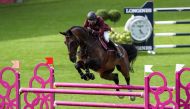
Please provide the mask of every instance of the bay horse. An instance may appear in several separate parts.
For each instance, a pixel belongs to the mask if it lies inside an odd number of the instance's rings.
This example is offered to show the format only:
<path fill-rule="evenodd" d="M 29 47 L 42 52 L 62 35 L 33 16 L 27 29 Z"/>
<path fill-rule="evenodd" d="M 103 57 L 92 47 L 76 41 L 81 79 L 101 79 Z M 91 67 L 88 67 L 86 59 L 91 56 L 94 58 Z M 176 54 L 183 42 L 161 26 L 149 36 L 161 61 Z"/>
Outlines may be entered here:
<path fill-rule="evenodd" d="M 82 79 L 86 80 L 90 79 L 94 79 L 94 75 L 88 70 L 91 69 L 99 73 L 101 78 L 108 80 L 112 80 L 117 85 L 119 85 L 119 81 L 118 74 L 116 73 L 111 73 L 114 71 L 115 67 L 121 72 L 124 77 L 126 81 L 127 85 L 130 85 L 130 75 L 129 71 L 133 71 L 133 64 L 137 56 L 137 50 L 135 46 L 131 44 L 118 44 L 120 50 L 122 54 L 122 57 L 118 57 L 116 54 L 116 51 L 112 50 L 106 50 L 102 47 L 101 43 L 98 38 L 92 35 L 88 30 L 83 27 L 77 26 L 73 26 L 65 32 L 60 32 L 60 34 L 64 35 L 65 40 L 64 42 L 66 45 L 68 49 L 69 54 L 69 58 L 74 64 L 75 62 L 75 67 L 80 75 Z M 78 56 L 79 61 L 77 61 L 77 52 L 79 46 L 80 48 L 80 52 Z M 84 74 L 81 69 L 83 69 L 87 72 Z M 115 90 L 119 91 L 119 88 Z"/>

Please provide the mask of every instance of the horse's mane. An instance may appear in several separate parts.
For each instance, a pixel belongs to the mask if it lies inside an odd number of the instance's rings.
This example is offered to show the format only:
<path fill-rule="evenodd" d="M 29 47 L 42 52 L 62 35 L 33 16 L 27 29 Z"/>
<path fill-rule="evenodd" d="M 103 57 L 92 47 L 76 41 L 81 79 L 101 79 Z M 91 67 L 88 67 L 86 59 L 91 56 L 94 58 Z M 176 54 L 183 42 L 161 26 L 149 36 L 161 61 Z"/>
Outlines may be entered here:
<path fill-rule="evenodd" d="M 70 31 L 75 28 L 80 28 L 86 32 L 88 32 L 87 29 L 83 28 L 85 27 L 79 26 L 73 26 L 68 30 L 66 31 Z"/>
<path fill-rule="evenodd" d="M 73 30 L 75 28 L 79 28 L 86 32 L 88 32 L 84 27 L 78 26 L 72 26 L 72 27 L 65 31 L 65 34 L 69 36 L 73 35 L 72 29 Z"/>
<path fill-rule="evenodd" d="M 78 28 L 82 30 L 83 31 L 85 31 L 83 32 L 88 34 L 88 37 L 92 37 L 93 34 L 84 27 L 80 26 L 73 26 L 65 32 L 70 35 L 74 35 L 73 34 L 72 30 L 76 28 Z"/>
<path fill-rule="evenodd" d="M 85 28 L 81 26 L 72 26 L 70 29 L 70 30 L 74 28 Z"/>

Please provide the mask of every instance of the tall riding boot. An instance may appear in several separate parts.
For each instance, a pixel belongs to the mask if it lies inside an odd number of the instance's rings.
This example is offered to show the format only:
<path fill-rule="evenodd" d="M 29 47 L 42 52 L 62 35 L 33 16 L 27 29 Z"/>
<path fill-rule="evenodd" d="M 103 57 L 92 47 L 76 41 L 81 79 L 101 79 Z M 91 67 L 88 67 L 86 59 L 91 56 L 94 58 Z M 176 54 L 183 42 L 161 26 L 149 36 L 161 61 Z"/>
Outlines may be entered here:
<path fill-rule="evenodd" d="M 117 55 L 119 58 L 122 57 L 122 54 L 120 49 L 118 45 L 116 44 L 114 44 L 117 51 Z"/>
<path fill-rule="evenodd" d="M 119 46 L 110 40 L 109 42 L 111 46 L 113 46 L 116 51 L 116 55 L 119 57 L 122 57 L 122 54 L 120 48 L 119 50 Z"/>

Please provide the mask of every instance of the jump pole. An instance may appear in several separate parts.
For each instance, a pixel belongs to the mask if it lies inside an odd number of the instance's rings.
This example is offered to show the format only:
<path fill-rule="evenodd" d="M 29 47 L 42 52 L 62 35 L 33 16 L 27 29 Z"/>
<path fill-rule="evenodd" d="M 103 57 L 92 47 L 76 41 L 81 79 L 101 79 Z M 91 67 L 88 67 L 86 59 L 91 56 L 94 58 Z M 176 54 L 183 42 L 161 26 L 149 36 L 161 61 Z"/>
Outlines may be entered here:
<path fill-rule="evenodd" d="M 34 75 L 35 76 L 31 77 L 30 84 L 34 79 L 35 78 L 39 80 L 43 83 L 44 80 L 40 79 L 38 75 L 36 78 L 36 73 L 38 68 L 44 66 L 48 68 L 50 72 L 50 77 L 49 77 L 48 81 L 52 84 L 50 88 L 44 88 L 46 87 L 38 88 L 32 88 L 30 85 L 29 88 L 22 88 L 16 87 L 16 97 L 20 98 L 21 94 L 24 93 L 24 98 L 28 98 L 25 96 L 27 92 L 32 92 L 38 94 L 50 93 L 49 97 L 50 97 L 49 101 L 49 105 L 53 104 L 52 105 L 50 109 L 54 109 L 56 105 L 57 106 L 65 105 L 66 106 L 76 106 L 95 107 L 104 107 L 117 108 L 115 107 L 122 108 L 138 108 L 140 109 L 145 108 L 152 109 L 152 107 L 156 104 L 150 104 L 149 99 L 151 93 L 155 96 L 159 96 L 156 92 L 162 93 L 166 90 L 167 90 L 169 94 L 173 99 L 173 95 L 170 88 L 168 88 L 165 76 L 160 72 L 155 72 L 150 74 L 146 77 L 145 78 L 145 84 L 144 88 L 145 88 L 144 93 L 142 92 L 128 92 L 104 91 L 100 91 L 94 90 L 96 91 L 86 90 L 82 90 L 54 89 L 53 84 L 54 83 L 53 74 L 51 74 L 54 71 L 49 65 L 41 63 L 35 67 L 34 71 Z M 141 105 L 137 104 L 118 104 L 104 103 L 86 102 L 82 102 L 62 101 L 57 101 L 53 98 L 55 94 L 55 93 L 62 94 L 79 94 L 102 95 L 131 96 L 138 96 L 143 97 L 142 94 L 144 94 L 144 101 L 145 103 Z M 161 105 L 166 109 L 172 109 L 175 107 L 171 106 L 167 106 L 167 103 L 173 103 L 176 108 L 174 109 L 178 109 L 179 106 L 186 108 L 184 109 L 189 109 L 189 104 L 182 104 L 178 101 L 184 100 L 180 97 L 180 89 L 184 89 L 186 91 L 190 90 L 189 89 L 190 85 L 185 86 L 181 83 L 180 79 L 176 79 L 176 102 L 174 102 L 172 98 L 171 100 L 173 101 L 168 101 L 161 104 L 158 103 L 159 99 L 155 98 L 157 104 L 158 109 Z M 150 78 L 154 76 L 160 76 L 164 81 L 164 85 L 167 85 L 165 86 L 159 87 L 156 89 L 151 89 L 150 84 Z M 20 86 L 19 80 L 18 78 L 20 77 L 18 72 L 12 68 L 11 67 L 7 67 L 2 70 L 0 70 L 0 79 L 2 79 L 2 75 L 4 71 L 9 70 L 13 72 L 13 73 L 17 75 L 16 78 L 17 78 L 14 84 Z M 181 74 L 185 72 L 186 71 L 190 71 L 190 68 L 184 68 L 178 72 L 178 77 L 176 78 L 180 78 Z M 16 99 L 18 103 L 18 105 L 14 105 L 15 109 L 19 109 L 20 104 L 20 100 L 21 99 Z M 48 102 L 46 101 L 48 100 L 44 99 L 45 101 L 43 102 Z M 42 109 L 41 105 L 40 104 L 40 109 Z M 0 102 L 0 106 L 2 109 L 1 105 L 2 106 Z M 9 104 L 8 106 L 13 106 Z M 187 97 L 190 97 L 188 94 Z M 44 84 L 41 86 L 45 86 Z M 37 98 L 33 99 L 36 100 Z M 4 81 L 3 84 L 5 84 Z M 115 85 L 114 88 L 116 88 Z M 32 106 L 32 105 L 28 105 L 30 106 Z M 27 102 L 26 100 L 25 103 Z"/>
<path fill-rule="evenodd" d="M 99 88 L 103 89 L 101 88 L 108 89 L 121 89 L 136 90 L 145 90 L 145 86 L 139 85 L 121 85 L 107 84 L 87 84 L 73 83 L 69 83 L 55 82 L 54 85 L 56 87 L 66 87 L 81 88 Z M 150 88 L 154 90 L 155 90 L 160 86 L 151 86 Z M 169 89 L 173 91 L 175 88 L 176 87 L 169 87 Z"/>
<path fill-rule="evenodd" d="M 75 90 L 59 89 L 49 89 L 45 88 L 47 89 L 43 88 L 45 89 L 41 88 L 20 88 L 20 93 L 28 92 L 41 93 L 51 93 L 66 94 L 76 94 L 91 95 L 102 95 L 117 96 L 132 96 L 143 97 L 144 93 L 143 95 L 143 92 L 127 92 L 111 91 L 105 91 L 89 90 Z"/>

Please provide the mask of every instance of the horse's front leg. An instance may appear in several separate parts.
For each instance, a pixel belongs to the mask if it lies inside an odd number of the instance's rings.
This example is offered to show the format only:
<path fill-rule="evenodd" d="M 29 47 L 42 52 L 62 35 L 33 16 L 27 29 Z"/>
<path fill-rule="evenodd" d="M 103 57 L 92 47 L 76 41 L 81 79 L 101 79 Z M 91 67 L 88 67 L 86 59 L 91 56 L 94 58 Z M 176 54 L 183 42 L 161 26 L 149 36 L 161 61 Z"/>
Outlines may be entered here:
<path fill-rule="evenodd" d="M 95 78 L 94 74 L 92 73 L 90 73 L 89 65 L 88 61 L 86 64 L 85 62 L 85 66 L 84 64 L 86 74 L 85 74 L 89 79 L 94 80 Z"/>
<path fill-rule="evenodd" d="M 79 61 L 75 63 L 75 67 L 76 69 L 80 75 L 81 79 L 88 80 L 90 79 L 86 76 L 87 75 L 83 73 L 81 69 L 85 69 L 84 66 L 84 62 L 83 61 Z"/>

